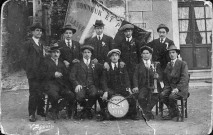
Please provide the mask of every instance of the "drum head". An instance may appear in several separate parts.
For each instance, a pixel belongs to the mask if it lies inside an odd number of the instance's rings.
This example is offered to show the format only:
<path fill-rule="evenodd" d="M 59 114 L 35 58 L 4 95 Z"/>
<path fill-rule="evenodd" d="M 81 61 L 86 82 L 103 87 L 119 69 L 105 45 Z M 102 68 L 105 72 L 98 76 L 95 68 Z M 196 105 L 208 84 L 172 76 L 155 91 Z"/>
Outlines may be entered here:
<path fill-rule="evenodd" d="M 114 96 L 110 99 L 110 102 L 108 102 L 108 106 L 107 107 L 110 114 L 115 117 L 118 118 L 124 117 L 127 113 L 129 109 L 129 104 L 127 100 L 122 96 L 118 95 Z"/>

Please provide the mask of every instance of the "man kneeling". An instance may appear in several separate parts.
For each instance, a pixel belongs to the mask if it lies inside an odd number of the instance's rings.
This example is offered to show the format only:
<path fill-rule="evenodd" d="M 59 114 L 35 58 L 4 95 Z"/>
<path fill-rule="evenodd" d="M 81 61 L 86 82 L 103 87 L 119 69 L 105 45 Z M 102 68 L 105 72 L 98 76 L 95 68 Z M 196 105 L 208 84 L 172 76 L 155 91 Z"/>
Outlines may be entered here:
<path fill-rule="evenodd" d="M 110 56 L 111 63 L 108 65 L 110 65 L 110 69 L 108 70 L 104 70 L 103 74 L 102 83 L 104 92 L 103 96 L 103 100 L 107 100 L 111 98 L 114 95 L 120 95 L 126 97 L 130 95 L 130 92 L 126 90 L 130 90 L 130 82 L 129 77 L 127 71 L 125 67 L 121 68 L 120 63 L 117 61 L 120 59 L 120 55 L 121 53 L 119 49 L 114 49 L 110 51 L 109 51 L 107 55 L 109 58 Z M 136 103 L 134 99 L 132 98 L 127 98 L 127 100 L 129 104 L 129 110 L 127 114 L 131 119 L 135 120 L 139 120 L 139 118 L 137 116 L 136 107 Z M 107 117 L 103 115 L 104 119 Z M 113 118 L 112 116 L 111 118 Z"/>
<path fill-rule="evenodd" d="M 59 111 L 66 106 L 67 106 L 68 117 L 70 118 L 74 101 L 75 96 L 73 92 L 72 92 L 67 84 L 68 83 L 70 83 L 69 80 L 68 72 L 63 62 L 59 60 L 60 52 L 60 48 L 57 43 L 51 47 L 49 51 L 50 53 L 50 57 L 47 57 L 44 62 L 41 70 L 44 78 L 44 91 L 48 96 L 52 106 L 53 116 L 54 120 L 56 118 L 58 111 Z M 63 100 L 58 105 L 58 101 L 61 97 L 65 99 Z"/>

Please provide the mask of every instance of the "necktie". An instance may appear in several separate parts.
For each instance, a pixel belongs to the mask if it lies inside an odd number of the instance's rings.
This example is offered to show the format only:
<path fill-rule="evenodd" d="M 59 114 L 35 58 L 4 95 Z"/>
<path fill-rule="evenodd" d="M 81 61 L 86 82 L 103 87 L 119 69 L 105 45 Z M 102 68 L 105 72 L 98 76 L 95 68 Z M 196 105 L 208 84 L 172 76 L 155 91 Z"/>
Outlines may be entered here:
<path fill-rule="evenodd" d="M 89 66 L 89 60 L 87 58 L 86 65 Z"/>
<path fill-rule="evenodd" d="M 98 36 L 98 40 L 101 40 L 100 36 Z"/>
<path fill-rule="evenodd" d="M 163 39 L 161 37 L 160 42 L 161 43 L 163 43 Z"/>
<path fill-rule="evenodd" d="M 69 42 L 68 40 L 67 44 L 70 49 L 71 47 L 70 40 Z"/>
<path fill-rule="evenodd" d="M 148 69 L 149 67 L 148 61 L 145 61 L 145 65 Z"/>
<path fill-rule="evenodd" d="M 174 63 L 175 62 L 171 61 L 171 66 L 174 67 Z"/>
<path fill-rule="evenodd" d="M 115 62 L 114 65 L 114 70 L 117 70 L 117 66 Z"/>

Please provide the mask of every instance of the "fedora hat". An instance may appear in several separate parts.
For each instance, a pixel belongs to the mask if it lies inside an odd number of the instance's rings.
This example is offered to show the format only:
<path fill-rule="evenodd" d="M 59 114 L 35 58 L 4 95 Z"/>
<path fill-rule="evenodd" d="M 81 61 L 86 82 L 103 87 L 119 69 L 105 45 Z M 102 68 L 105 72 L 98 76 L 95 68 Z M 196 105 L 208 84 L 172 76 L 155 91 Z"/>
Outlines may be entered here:
<path fill-rule="evenodd" d="M 113 49 L 109 51 L 107 55 L 107 57 L 112 57 L 110 56 L 114 53 L 118 53 L 116 54 L 121 55 L 121 51 L 118 49 Z"/>
<path fill-rule="evenodd" d="M 35 22 L 37 23 L 33 23 L 30 27 L 30 30 L 33 31 L 37 28 L 42 29 L 40 30 L 44 31 L 46 30 L 42 27 L 41 23 Z"/>
<path fill-rule="evenodd" d="M 86 49 L 90 50 L 93 54 L 94 47 L 90 45 L 85 44 L 87 45 L 82 45 L 81 48 L 82 53 L 85 49 Z"/>
<path fill-rule="evenodd" d="M 96 20 L 95 24 L 92 26 L 97 27 L 103 27 L 104 25 L 103 21 L 101 20 Z"/>
<path fill-rule="evenodd" d="M 76 33 L 76 29 L 72 28 L 73 27 L 69 24 L 65 25 L 62 29 L 63 34 L 66 30 L 71 30 L 73 33 L 74 35 Z"/>
<path fill-rule="evenodd" d="M 164 24 L 160 24 L 157 29 L 157 33 L 159 30 L 159 29 L 163 28 L 167 31 L 165 32 L 169 32 L 169 28 Z"/>
<path fill-rule="evenodd" d="M 121 31 L 124 31 L 128 29 L 134 29 L 134 25 L 130 24 L 126 24 L 122 26 L 121 27 L 119 30 Z"/>
<path fill-rule="evenodd" d="M 141 54 L 144 50 L 148 50 L 151 54 L 153 53 L 153 49 L 151 47 L 144 45 L 146 46 L 142 46 L 140 49 Z"/>
<path fill-rule="evenodd" d="M 170 45 L 167 51 L 168 52 L 172 50 L 175 50 L 179 55 L 180 53 L 180 49 L 179 49 L 174 45 Z"/>
<path fill-rule="evenodd" d="M 49 50 L 47 51 L 49 52 L 53 52 L 57 50 L 60 50 L 62 47 L 57 44 L 59 43 L 55 43 L 51 45 Z"/>

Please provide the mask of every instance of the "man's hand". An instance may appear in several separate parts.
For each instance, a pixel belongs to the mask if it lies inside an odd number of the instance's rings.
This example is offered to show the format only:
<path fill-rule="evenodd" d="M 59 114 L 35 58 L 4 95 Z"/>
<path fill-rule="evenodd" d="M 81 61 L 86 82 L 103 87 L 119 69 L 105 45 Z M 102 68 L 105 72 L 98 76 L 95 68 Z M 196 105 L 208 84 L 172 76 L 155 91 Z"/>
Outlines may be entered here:
<path fill-rule="evenodd" d="M 68 68 L 70 64 L 68 61 L 65 60 L 63 61 L 66 67 Z"/>
<path fill-rule="evenodd" d="M 176 94 L 180 91 L 176 88 L 172 90 L 172 94 Z"/>
<path fill-rule="evenodd" d="M 139 91 L 138 87 L 136 87 L 132 89 L 133 94 L 134 93 L 138 93 Z"/>
<path fill-rule="evenodd" d="M 163 81 L 160 81 L 160 84 L 161 88 L 164 88 L 164 84 Z"/>
<path fill-rule="evenodd" d="M 57 71 L 56 73 L 55 71 L 55 77 L 57 78 L 61 78 L 63 76 L 62 73 L 61 73 Z"/>
<path fill-rule="evenodd" d="M 159 77 L 158 73 L 155 73 L 154 75 L 154 79 L 158 79 Z"/>
<path fill-rule="evenodd" d="M 123 68 L 124 68 L 125 64 L 122 60 L 120 63 L 120 67 Z"/>
<path fill-rule="evenodd" d="M 130 88 L 126 88 L 126 92 L 127 91 L 131 94 L 133 94 Z"/>
<path fill-rule="evenodd" d="M 108 92 L 104 92 L 102 99 L 105 100 L 107 100 L 108 96 Z"/>
<path fill-rule="evenodd" d="M 91 61 L 95 63 L 93 64 L 97 64 L 98 62 L 98 61 L 96 58 Z"/>
<path fill-rule="evenodd" d="M 77 59 L 75 59 L 71 62 L 74 63 L 79 63 L 81 61 Z"/>
<path fill-rule="evenodd" d="M 106 61 L 104 64 L 104 69 L 108 69 L 106 70 L 109 71 L 110 67 L 108 63 Z"/>
<path fill-rule="evenodd" d="M 81 85 L 77 85 L 75 89 L 76 94 L 78 91 L 79 93 L 82 88 L 82 86 Z"/>

